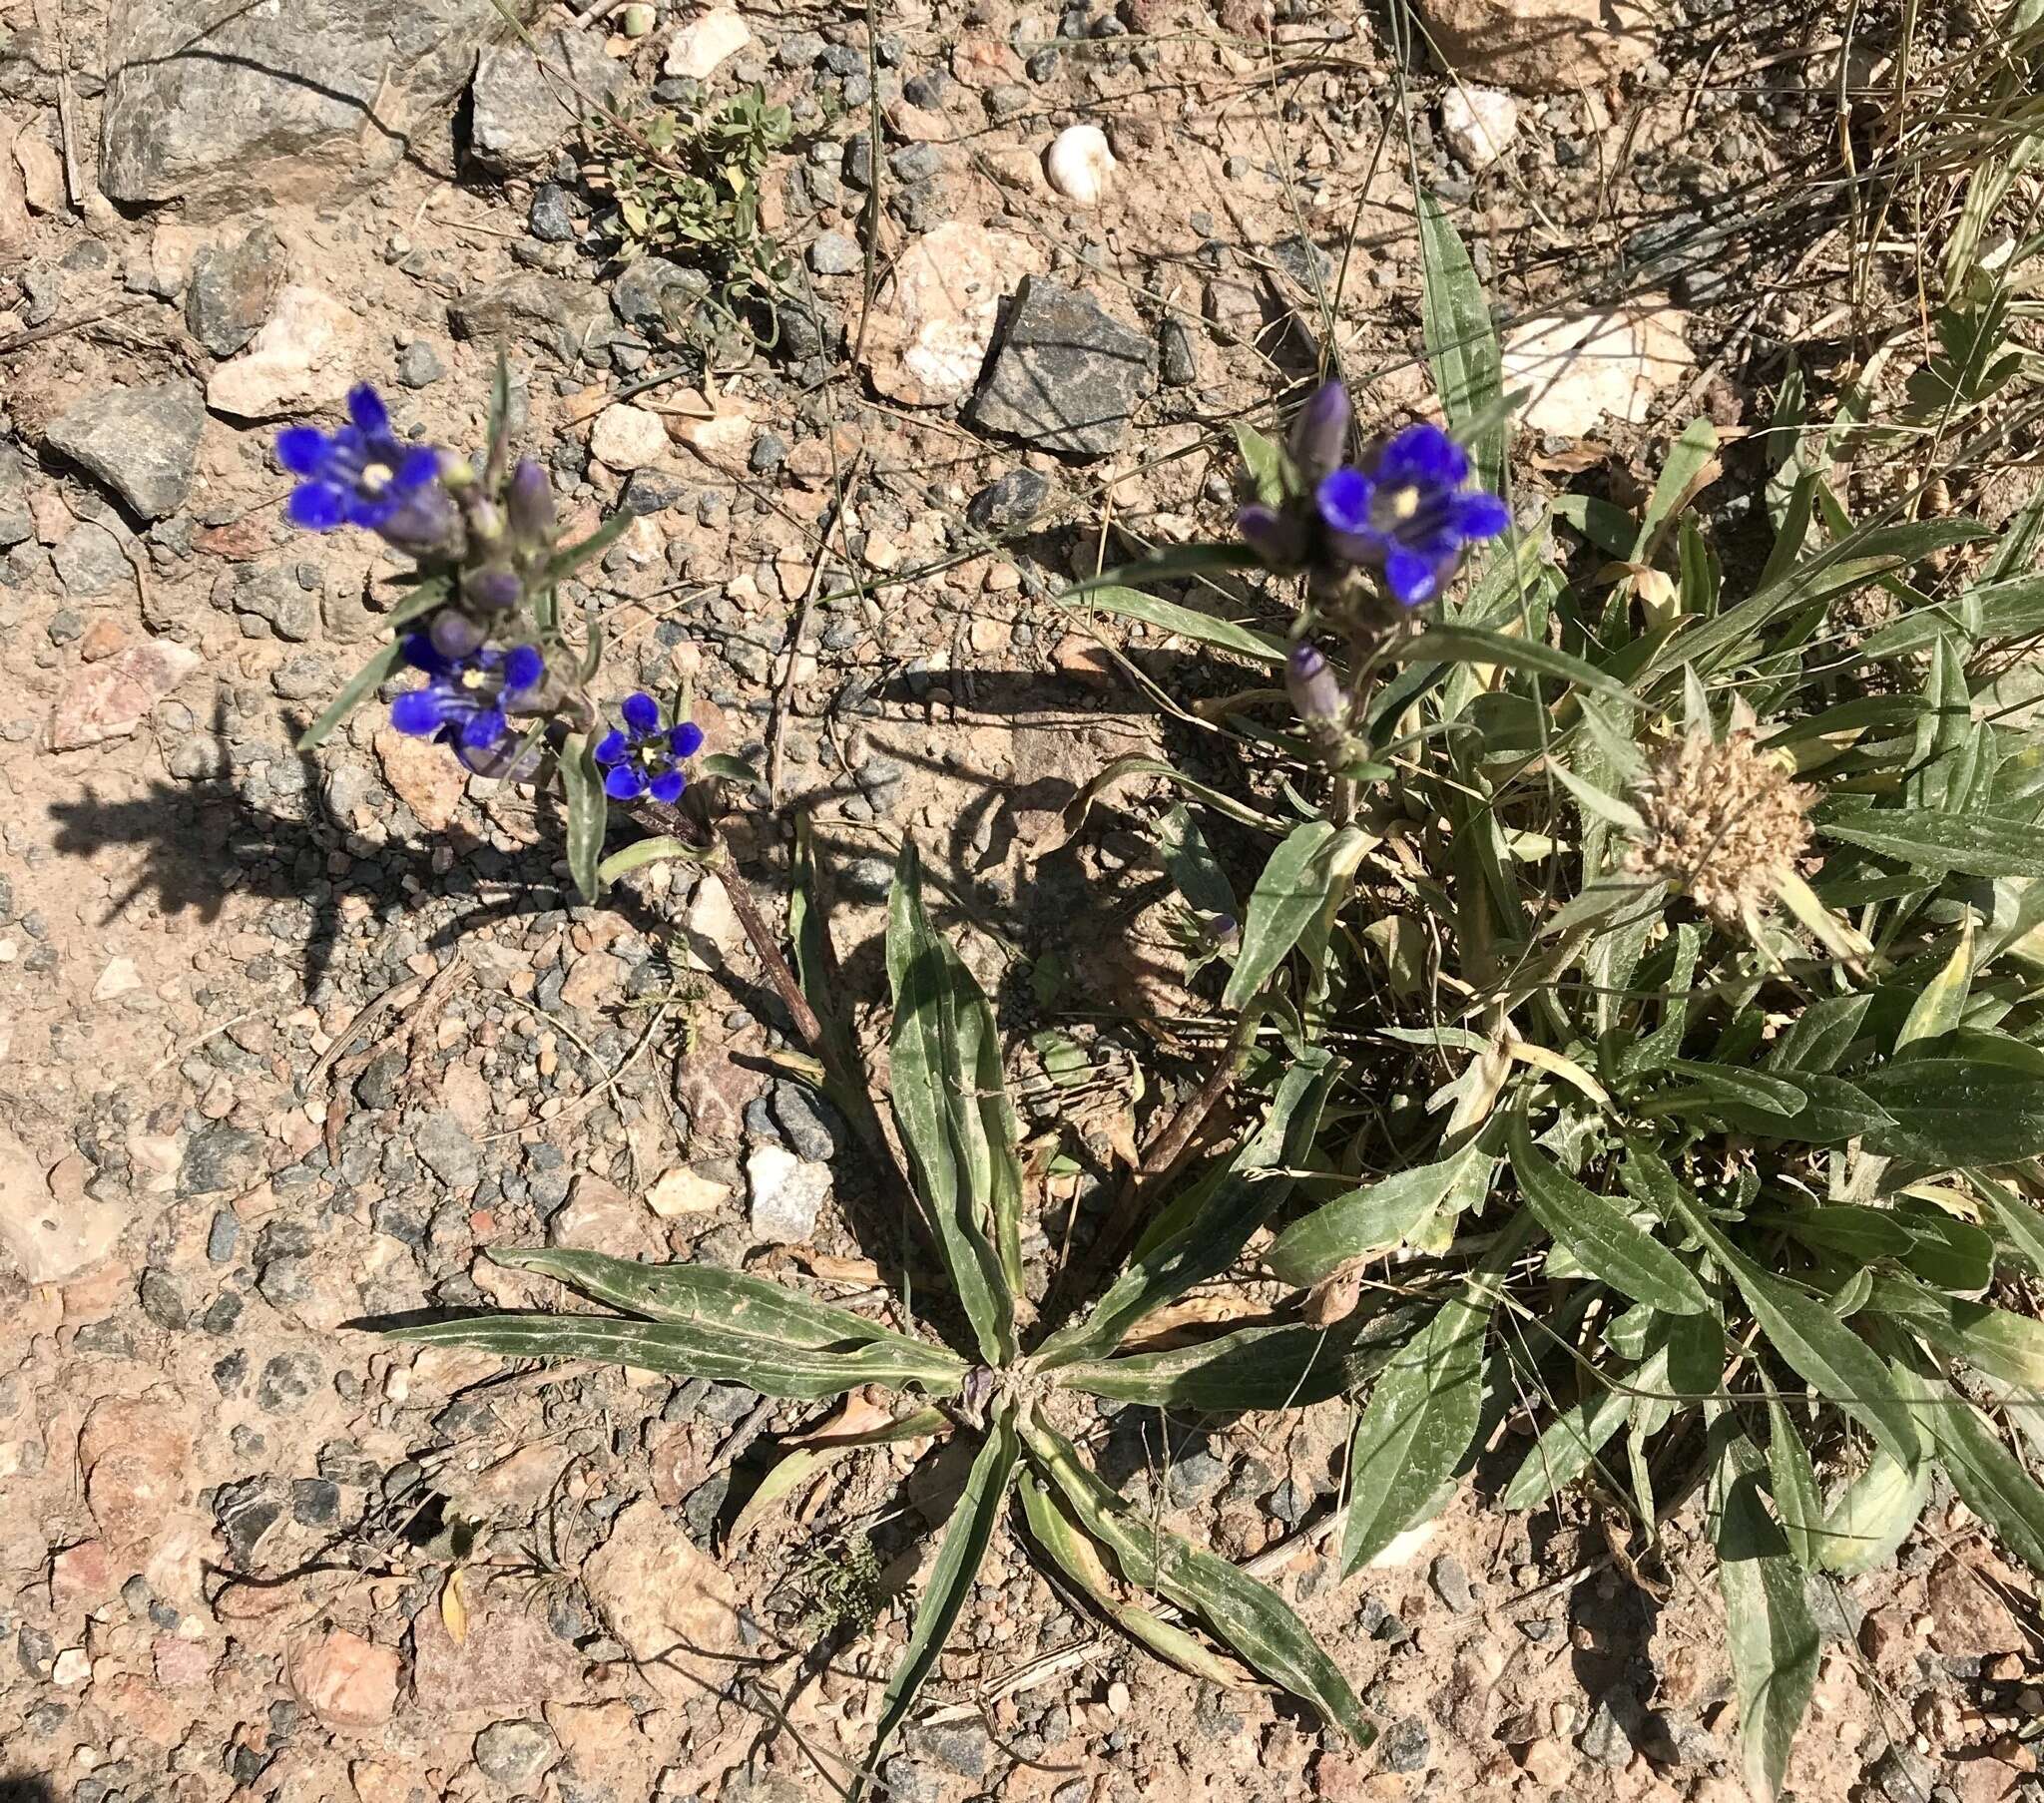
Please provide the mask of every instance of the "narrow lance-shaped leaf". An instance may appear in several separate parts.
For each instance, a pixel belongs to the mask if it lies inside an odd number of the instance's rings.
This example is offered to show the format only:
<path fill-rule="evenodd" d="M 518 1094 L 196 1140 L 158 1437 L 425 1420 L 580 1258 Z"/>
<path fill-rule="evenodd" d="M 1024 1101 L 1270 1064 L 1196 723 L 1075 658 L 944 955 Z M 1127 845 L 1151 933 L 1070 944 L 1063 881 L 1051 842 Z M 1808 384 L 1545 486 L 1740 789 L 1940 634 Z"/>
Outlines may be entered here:
<path fill-rule="evenodd" d="M 1220 1657 L 1191 1634 L 1139 1604 L 1118 1595 L 1097 1549 L 1033 1472 L 1025 1468 L 1018 1475 L 1018 1489 L 1031 1536 L 1074 1585 L 1125 1634 L 1165 1660 L 1206 1681 L 1230 1688 L 1242 1684 L 1243 1671 Z"/>
<path fill-rule="evenodd" d="M 297 740 L 295 749 L 302 752 L 319 745 L 360 701 L 404 665 L 403 643 L 394 641 L 378 650 L 344 685 L 327 707 Z"/>
<path fill-rule="evenodd" d="M 917 1194 L 986 1363 L 1004 1367 L 1015 1355 L 1013 1297 L 1021 1291 L 1019 1235 L 1020 1178 L 1014 1116 L 1006 1092 L 995 1025 L 982 993 L 955 952 L 932 931 L 921 901 L 921 865 L 912 841 L 904 841 L 893 887 L 887 933 L 887 961 L 894 994 L 894 1020 L 890 1046 L 890 1101 L 909 1156 Z"/>
<path fill-rule="evenodd" d="M 1294 828 L 1273 853 L 1260 876 L 1248 905 L 1237 962 L 1224 995 L 1224 1007 L 1234 1011 L 1245 1009 L 1350 875 L 1371 841 L 1355 827 L 1336 828 L 1324 820 L 1313 820 Z"/>
<path fill-rule="evenodd" d="M 1770 1429 L 1768 1463 L 1777 1514 L 1790 1554 L 1804 1570 L 1813 1570 L 1819 1562 L 1822 1531 L 1822 1510 L 1815 1476 L 1808 1452 L 1784 1404 L 1772 1397 L 1768 1406 Z"/>
<path fill-rule="evenodd" d="M 1507 1131 L 1512 1168 L 1529 1207 L 1548 1231 L 1586 1269 L 1628 1297 L 1673 1314 L 1706 1313 L 1713 1301 L 1695 1272 L 1681 1258 L 1634 1221 L 1625 1209 L 1570 1178 L 1534 1144 L 1523 1110 L 1514 1112 Z"/>
<path fill-rule="evenodd" d="M 1681 1220 L 1732 1277 L 1777 1352 L 1796 1374 L 1855 1419 L 1900 1463 L 1914 1463 L 1919 1444 L 1909 1411 L 1894 1388 L 1885 1365 L 1857 1335 L 1822 1304 L 1762 1270 L 1742 1253 L 1691 1198 L 1657 1154 L 1634 1141 L 1626 1163 L 1627 1182 L 1666 1218 Z"/>
<path fill-rule="evenodd" d="M 1441 1210 L 1458 1213 L 1475 1204 L 1487 1190 L 1498 1161 L 1474 1140 L 1446 1158 L 1394 1174 L 1336 1197 L 1291 1224 L 1278 1238 L 1266 1260 L 1278 1280 L 1301 1288 L 1320 1281 L 1349 1260 L 1394 1247 L 1420 1231 Z"/>
<path fill-rule="evenodd" d="M 941 1410 L 928 1407 L 864 1433 L 830 1439 L 822 1443 L 797 1446 L 772 1466 L 732 1525 L 730 1539 L 737 1543 L 769 1512 L 774 1505 L 824 1469 L 859 1450 L 930 1436 L 943 1431 L 949 1422 Z"/>
<path fill-rule="evenodd" d="M 1005 1408 L 998 1413 L 972 1467 L 952 1515 L 916 1610 L 908 1644 L 885 1689 L 875 1738 L 852 1796 L 862 1796 L 885 1749 L 899 1729 L 934 1667 L 971 1591 L 988 1549 L 1017 1466 L 1019 1446 L 1011 1415 Z"/>
<path fill-rule="evenodd" d="M 1759 1494 L 1760 1457 L 1747 1439 L 1729 1430 L 1729 1418 L 1713 1430 L 1719 1446 L 1712 1469 L 1709 1517 L 1713 1524 L 1739 1709 L 1742 1766 L 1749 1794 L 1760 1803 L 1778 1795 L 1793 1743 L 1814 1685 L 1821 1639 L 1806 1600 L 1803 1573 L 1790 1557 L 1781 1531 L 1769 1517 Z"/>
<path fill-rule="evenodd" d="M 1418 195 L 1421 258 L 1423 335 L 1436 387 L 1452 428 L 1465 431 L 1488 416 L 1502 393 L 1502 355 L 1488 306 L 1469 254 L 1437 197 L 1423 188 Z M 1469 447 L 1479 483 L 1494 492 L 1502 492 L 1505 477 L 1506 427 L 1501 420 L 1477 430 Z"/>
<path fill-rule="evenodd" d="M 1200 1617 L 1244 1662 L 1311 1705 L 1361 1747 L 1375 1738 L 1345 1677 L 1279 1595 L 1217 1556 L 1195 1548 L 1142 1516 L 1084 1467 L 1069 1442 L 1031 1418 L 1021 1425 L 1033 1462 L 1061 1495 L 1084 1529 L 1111 1552 L 1127 1579 Z"/>
<path fill-rule="evenodd" d="M 594 903 L 606 887 L 601 872 L 601 856 L 607 821 L 607 800 L 602 773 L 595 762 L 585 734 L 566 733 L 558 759 L 563 782 L 566 812 L 566 852 L 571 875 L 585 901 Z"/>
<path fill-rule="evenodd" d="M 1816 829 L 1825 838 L 1860 847 L 1919 869 L 1936 872 L 1953 871 L 1982 878 L 2044 876 L 2044 838 L 2033 819 L 1985 812 L 1966 815 L 1911 808 L 1865 808 L 1817 819 Z"/>
<path fill-rule="evenodd" d="M 1107 1356 L 1142 1318 L 1228 1267 L 1260 1225 L 1282 1203 L 1293 1185 L 1289 1175 L 1276 1174 L 1301 1162 L 1308 1153 L 1327 1091 L 1342 1067 L 1315 1048 L 1285 1070 L 1259 1130 L 1229 1157 L 1171 1201 L 1146 1230 L 1129 1265 L 1087 1314 L 1044 1341 L 1031 1362 L 1044 1369 Z"/>
<path fill-rule="evenodd" d="M 1110 585 L 1084 590 L 1083 605 L 1123 618 L 1138 621 L 1166 633 L 1234 653 L 1268 667 L 1281 663 L 1285 654 L 1281 644 L 1268 635 L 1213 614 L 1134 589 Z"/>
<path fill-rule="evenodd" d="M 1866 1148 L 1880 1154 L 1938 1166 L 2013 1163 L 2044 1151 L 2044 1086 L 2034 1074 L 2014 1066 L 1967 1058 L 1902 1059 L 1855 1077 L 1859 1088 L 1893 1118 L 1893 1124 L 1867 1135 Z"/>
<path fill-rule="evenodd" d="M 1193 1345 L 1077 1362 L 1055 1370 L 1056 1385 L 1111 1399 L 1195 1413 L 1222 1413 L 1302 1407 L 1332 1398 L 1348 1388 L 1378 1355 L 1357 1349 L 1359 1326 L 1320 1327 L 1302 1323 L 1252 1325 Z"/>

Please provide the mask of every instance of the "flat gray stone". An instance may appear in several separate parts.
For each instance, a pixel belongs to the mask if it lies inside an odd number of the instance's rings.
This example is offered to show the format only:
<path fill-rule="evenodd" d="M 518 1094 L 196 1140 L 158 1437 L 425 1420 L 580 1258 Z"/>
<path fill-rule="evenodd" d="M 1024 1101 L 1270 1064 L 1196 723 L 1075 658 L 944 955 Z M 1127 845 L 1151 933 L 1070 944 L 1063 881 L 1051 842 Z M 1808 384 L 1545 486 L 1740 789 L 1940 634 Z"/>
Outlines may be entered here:
<path fill-rule="evenodd" d="M 491 0 L 320 0 L 320 4 L 250 5 L 247 0 L 113 0 L 108 31 L 98 181 L 111 200 L 133 204 L 184 199 L 224 205 L 257 194 L 320 200 L 431 145 L 444 157 L 452 106 L 475 65 L 477 50 L 509 36 L 509 27 Z M 528 21 L 540 11 L 539 0 L 513 0 L 513 9 Z"/>
<path fill-rule="evenodd" d="M 589 284 L 527 271 L 464 293 L 451 305 L 448 317 L 457 335 L 469 339 L 516 338 L 553 342 L 566 358 L 600 349 L 610 340 L 610 310 L 601 293 Z"/>
<path fill-rule="evenodd" d="M 540 166 L 577 126 L 580 97 L 599 104 L 613 101 L 627 79 L 623 66 L 605 54 L 593 33 L 555 30 L 538 37 L 544 68 L 525 45 L 516 42 L 485 48 L 479 55 L 471 93 L 470 155 L 480 166 L 498 173 L 520 173 Z"/>
<path fill-rule="evenodd" d="M 176 512 L 189 494 L 206 410 L 199 384 L 183 379 L 153 384 L 115 388 L 81 401 L 47 428 L 43 443 L 110 487 L 135 516 L 152 522 Z"/>
<path fill-rule="evenodd" d="M 258 225 L 233 246 L 208 246 L 196 255 L 186 296 L 186 321 L 194 336 L 216 356 L 226 357 L 245 347 L 266 320 L 284 272 L 283 246 L 267 225 Z"/>
<path fill-rule="evenodd" d="M 1156 349 L 1151 339 L 1107 313 L 1091 296 L 1038 275 L 1025 276 L 1010 306 L 991 370 L 966 415 L 976 428 L 1013 437 L 1038 448 L 1085 460 L 1106 455 L 1120 443 L 1141 396 L 1154 388 Z"/>

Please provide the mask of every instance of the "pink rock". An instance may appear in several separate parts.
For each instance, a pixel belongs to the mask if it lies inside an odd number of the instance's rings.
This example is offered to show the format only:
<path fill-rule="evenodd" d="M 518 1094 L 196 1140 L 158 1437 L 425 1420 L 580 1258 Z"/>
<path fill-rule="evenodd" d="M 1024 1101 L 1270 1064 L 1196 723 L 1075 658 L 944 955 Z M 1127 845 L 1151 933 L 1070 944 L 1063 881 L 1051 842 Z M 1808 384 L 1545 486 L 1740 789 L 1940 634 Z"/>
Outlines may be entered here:
<path fill-rule="evenodd" d="M 80 1436 L 80 1463 L 85 1472 L 87 1505 L 113 1557 L 146 1551 L 162 1525 L 187 1498 L 193 1441 L 174 1394 L 160 1389 L 135 1399 L 107 1398 L 95 1405 Z"/>
<path fill-rule="evenodd" d="M 348 1630 L 333 1629 L 297 1644 L 289 1660 L 289 1682 L 296 1697 L 330 1729 L 363 1729 L 377 1726 L 388 1720 L 395 1709 L 400 1661 L 395 1649 L 379 1646 Z"/>
<path fill-rule="evenodd" d="M 386 781 L 428 832 L 440 832 L 449 825 L 465 791 L 468 773 L 447 746 L 382 725 L 374 733 L 372 743 Z"/>
<path fill-rule="evenodd" d="M 53 1606 L 61 1608 L 70 1604 L 91 1606 L 113 1595 L 119 1586 L 116 1573 L 106 1545 L 99 1540 L 89 1540 L 63 1549 L 51 1558 L 50 1590 Z"/>
<path fill-rule="evenodd" d="M 80 672 L 60 699 L 52 715 L 49 745 L 57 751 L 74 749 L 133 734 L 158 701 L 171 692 L 202 661 L 198 654 L 170 640 L 155 639 L 121 652 Z"/>
<path fill-rule="evenodd" d="M 204 1642 L 166 1633 L 158 1636 L 153 1643 L 154 1672 L 159 1685 L 167 1689 L 191 1689 L 207 1685 L 211 1680 L 215 1656 Z"/>

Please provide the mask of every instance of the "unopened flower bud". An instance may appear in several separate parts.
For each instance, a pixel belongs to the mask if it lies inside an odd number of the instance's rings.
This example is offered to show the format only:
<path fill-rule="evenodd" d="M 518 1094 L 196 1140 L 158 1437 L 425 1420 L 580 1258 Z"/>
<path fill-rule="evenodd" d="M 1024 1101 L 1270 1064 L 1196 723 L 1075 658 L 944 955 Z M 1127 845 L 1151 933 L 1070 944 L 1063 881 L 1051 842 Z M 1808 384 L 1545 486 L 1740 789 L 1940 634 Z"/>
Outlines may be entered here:
<path fill-rule="evenodd" d="M 1339 683 L 1322 654 L 1308 642 L 1292 647 L 1285 666 L 1285 687 L 1299 719 L 1310 725 L 1330 723 L 1339 719 L 1344 708 Z"/>
<path fill-rule="evenodd" d="M 483 628 L 465 614 L 454 608 L 443 608 L 434 616 L 428 629 L 428 636 L 434 649 L 443 657 L 452 660 L 464 659 L 474 654 L 483 644 L 486 636 Z"/>
<path fill-rule="evenodd" d="M 463 592 L 468 601 L 478 608 L 492 612 L 504 612 L 516 607 L 523 597 L 523 585 L 513 572 L 501 566 L 491 566 L 467 572 L 463 578 Z"/>
<path fill-rule="evenodd" d="M 1237 518 L 1238 529 L 1247 545 L 1274 572 L 1294 570 L 1305 555 L 1307 535 L 1302 524 L 1292 513 L 1260 503 L 1252 503 L 1240 509 Z"/>
<path fill-rule="evenodd" d="M 1338 380 L 1327 380 L 1310 396 L 1292 422 L 1287 449 L 1305 487 L 1310 491 L 1326 474 L 1344 462 L 1352 411 L 1345 386 Z"/>
<path fill-rule="evenodd" d="M 503 538 L 505 529 L 504 510 L 477 490 L 465 496 L 465 513 L 471 542 L 482 545 L 494 545 Z"/>
<path fill-rule="evenodd" d="M 556 528 L 555 500 L 546 469 L 528 457 L 516 465 L 507 488 L 506 503 L 512 531 L 522 547 L 535 548 L 551 546 Z"/>

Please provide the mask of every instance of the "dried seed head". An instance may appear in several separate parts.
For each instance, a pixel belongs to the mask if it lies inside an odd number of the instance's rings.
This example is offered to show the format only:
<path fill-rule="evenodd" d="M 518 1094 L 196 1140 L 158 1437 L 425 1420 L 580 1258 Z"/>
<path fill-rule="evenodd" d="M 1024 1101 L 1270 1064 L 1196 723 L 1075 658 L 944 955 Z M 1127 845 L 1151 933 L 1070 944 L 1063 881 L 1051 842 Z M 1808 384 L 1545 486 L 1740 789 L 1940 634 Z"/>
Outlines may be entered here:
<path fill-rule="evenodd" d="M 1793 783 L 1782 762 L 1757 749 L 1755 730 L 1739 725 L 1720 743 L 1698 730 L 1664 747 L 1633 799 L 1648 828 L 1646 837 L 1629 851 L 1625 865 L 1631 872 L 1663 879 L 1687 892 L 1721 924 L 1731 925 L 1755 915 L 1772 900 L 1808 845 L 1807 792 Z"/>

